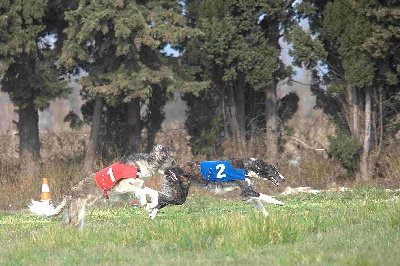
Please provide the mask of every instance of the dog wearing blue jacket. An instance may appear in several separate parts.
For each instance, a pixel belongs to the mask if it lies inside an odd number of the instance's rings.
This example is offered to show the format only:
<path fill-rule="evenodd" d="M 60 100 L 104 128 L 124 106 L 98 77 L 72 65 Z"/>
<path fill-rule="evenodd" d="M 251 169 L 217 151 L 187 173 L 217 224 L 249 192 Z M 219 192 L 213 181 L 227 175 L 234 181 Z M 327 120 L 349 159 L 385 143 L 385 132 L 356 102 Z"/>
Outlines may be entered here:
<path fill-rule="evenodd" d="M 278 186 L 280 182 L 284 182 L 285 178 L 279 172 L 275 166 L 266 162 L 259 158 L 234 158 L 227 161 L 214 161 L 192 162 L 182 165 L 173 165 L 164 169 L 164 177 L 162 181 L 162 190 L 158 196 L 158 205 L 154 208 L 150 210 L 150 218 L 155 219 L 158 211 L 168 205 L 181 205 L 185 203 L 188 195 L 189 189 L 192 184 L 200 187 L 204 187 L 206 190 L 216 194 L 221 194 L 238 189 L 244 201 L 250 201 L 260 210 L 263 215 L 269 215 L 262 202 L 283 206 L 284 203 L 270 196 L 256 191 L 253 184 L 253 178 L 258 178 L 262 180 L 267 180 Z"/>

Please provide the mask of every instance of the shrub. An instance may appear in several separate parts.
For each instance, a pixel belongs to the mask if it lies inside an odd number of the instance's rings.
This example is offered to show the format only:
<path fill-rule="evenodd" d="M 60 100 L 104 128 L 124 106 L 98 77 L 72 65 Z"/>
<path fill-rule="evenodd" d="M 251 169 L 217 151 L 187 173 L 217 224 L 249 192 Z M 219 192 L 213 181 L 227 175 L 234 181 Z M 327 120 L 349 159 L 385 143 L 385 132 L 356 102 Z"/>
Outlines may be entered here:
<path fill-rule="evenodd" d="M 359 140 L 356 136 L 350 136 L 343 131 L 339 130 L 336 136 L 328 136 L 329 141 L 329 145 L 328 152 L 332 155 L 339 159 L 342 163 L 344 168 L 348 171 L 348 174 L 352 174 L 356 171 L 359 164 L 359 156 L 361 149 L 361 144 Z"/>

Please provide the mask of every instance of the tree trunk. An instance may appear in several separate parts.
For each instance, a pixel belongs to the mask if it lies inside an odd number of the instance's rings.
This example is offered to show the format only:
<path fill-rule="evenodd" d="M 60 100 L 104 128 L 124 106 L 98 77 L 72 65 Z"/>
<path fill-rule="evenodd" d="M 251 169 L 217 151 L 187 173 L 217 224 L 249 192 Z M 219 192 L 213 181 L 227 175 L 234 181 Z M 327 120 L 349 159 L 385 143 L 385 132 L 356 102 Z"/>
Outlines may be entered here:
<path fill-rule="evenodd" d="M 229 122 L 227 116 L 226 102 L 225 101 L 226 97 L 226 93 L 227 87 L 226 82 L 224 82 L 222 88 L 222 104 L 221 102 L 222 108 L 223 121 L 224 129 L 224 137 L 229 136 L 228 127 Z"/>
<path fill-rule="evenodd" d="M 364 115 L 365 123 L 364 128 L 365 126 L 364 135 L 363 146 L 360 163 L 360 169 L 361 179 L 365 181 L 371 179 L 371 175 L 370 170 L 371 168 L 369 164 L 369 158 L 371 142 L 371 108 L 372 110 L 371 103 L 371 90 L 368 86 L 365 90 L 365 110 Z"/>
<path fill-rule="evenodd" d="M 268 40 L 268 45 L 276 50 L 276 56 L 274 60 L 275 70 L 272 74 L 272 79 L 266 87 L 265 92 L 266 101 L 265 99 L 266 125 L 266 140 L 267 154 L 268 158 L 272 163 L 276 162 L 278 153 L 278 122 L 277 115 L 278 117 L 277 106 L 277 89 L 278 81 L 280 74 L 280 61 L 279 56 L 281 48 L 279 44 L 280 32 L 280 21 L 277 17 L 271 16 L 265 16 L 260 25 L 265 29 L 265 33 Z"/>
<path fill-rule="evenodd" d="M 127 118 L 128 140 L 128 151 L 131 153 L 136 153 L 138 152 L 140 148 L 141 138 L 141 128 L 140 105 L 140 98 L 133 98 L 127 105 Z"/>
<path fill-rule="evenodd" d="M 235 100 L 236 107 L 237 113 L 236 117 L 238 128 L 238 137 L 241 141 L 245 142 L 246 123 L 245 120 L 245 77 L 243 73 L 239 73 L 238 75 L 238 79 L 236 87 Z"/>
<path fill-rule="evenodd" d="M 34 103 L 30 101 L 25 108 L 21 108 L 18 110 L 19 118 L 18 127 L 20 143 L 20 169 L 23 175 L 36 176 L 39 174 L 39 166 L 38 159 L 40 155 L 39 125 L 39 117 L 38 110 L 34 108 Z"/>
<path fill-rule="evenodd" d="M 348 86 L 349 104 L 350 104 L 352 120 L 351 119 L 352 124 L 350 125 L 350 129 L 352 133 L 353 134 L 359 138 L 360 138 L 360 130 L 359 119 L 360 113 L 359 109 L 360 107 L 358 93 L 358 89 L 355 87 L 350 85 L 346 85 Z"/>
<path fill-rule="evenodd" d="M 20 154 L 24 154 L 27 153 L 36 156 L 40 156 L 40 150 L 39 129 L 39 125 L 38 127 L 39 119 L 38 110 L 34 108 L 33 102 L 30 102 L 25 108 L 21 108 L 18 110 L 19 118 L 18 126 L 20 142 Z"/>
<path fill-rule="evenodd" d="M 277 158 L 278 150 L 278 135 L 277 112 L 277 101 L 276 84 L 272 83 L 267 87 L 265 91 L 266 101 L 265 103 L 266 107 L 266 140 L 267 154 L 268 158 L 271 162 L 275 162 Z"/>
<path fill-rule="evenodd" d="M 91 174 L 93 171 L 96 158 L 96 153 L 98 152 L 100 133 L 102 116 L 103 104 L 103 98 L 100 96 L 95 96 L 95 103 L 90 135 L 87 149 L 84 161 L 83 173 L 87 174 Z"/>
<path fill-rule="evenodd" d="M 238 133 L 238 126 L 236 118 L 237 113 L 235 101 L 234 96 L 234 89 L 232 86 L 228 86 L 227 89 L 227 102 L 228 106 L 227 111 L 227 118 L 229 126 L 229 136 L 232 138 L 236 139 L 236 137 Z"/>

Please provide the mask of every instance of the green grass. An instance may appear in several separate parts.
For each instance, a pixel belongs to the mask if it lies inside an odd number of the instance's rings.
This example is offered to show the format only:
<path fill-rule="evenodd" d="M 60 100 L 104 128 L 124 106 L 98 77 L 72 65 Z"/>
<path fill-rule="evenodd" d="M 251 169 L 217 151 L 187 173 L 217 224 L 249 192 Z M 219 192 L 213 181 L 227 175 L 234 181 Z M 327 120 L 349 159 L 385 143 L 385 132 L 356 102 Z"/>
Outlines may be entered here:
<path fill-rule="evenodd" d="M 69 229 L 60 224 L 61 217 L 46 219 L 37 217 L 24 210 L 14 214 L 0 213 L 0 265 L 182 265 L 331 265 L 398 265 L 400 258 L 398 243 L 400 243 L 400 192 L 388 191 L 375 188 L 364 188 L 349 192 L 289 195 L 276 197 L 285 202 L 285 207 L 267 206 L 270 216 L 262 217 L 250 204 L 209 198 L 197 195 L 190 198 L 184 206 L 169 206 L 162 210 L 154 221 L 148 219 L 145 210 L 126 207 L 103 208 L 95 207 L 89 209 L 84 230 Z"/>

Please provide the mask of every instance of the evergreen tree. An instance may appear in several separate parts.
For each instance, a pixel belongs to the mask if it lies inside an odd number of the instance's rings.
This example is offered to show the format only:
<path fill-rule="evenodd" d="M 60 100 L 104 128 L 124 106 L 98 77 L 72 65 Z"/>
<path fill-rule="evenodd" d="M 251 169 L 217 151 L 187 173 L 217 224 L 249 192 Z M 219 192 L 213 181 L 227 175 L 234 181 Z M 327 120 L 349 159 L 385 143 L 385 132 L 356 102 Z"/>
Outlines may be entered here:
<path fill-rule="evenodd" d="M 293 55 L 298 66 L 302 63 L 314 70 L 314 90 L 319 98 L 319 102 L 326 106 L 325 110 L 330 110 L 331 114 L 336 112 L 340 115 L 335 115 L 338 126 L 349 135 L 359 139 L 359 149 L 353 149 L 362 152 L 356 154 L 360 160 L 359 168 L 360 172 L 360 178 L 368 180 L 371 176 L 371 168 L 374 164 L 370 156 L 370 148 L 374 146 L 377 153 L 383 139 L 383 116 L 385 118 L 383 102 L 392 98 L 396 91 L 398 72 L 398 59 L 394 52 L 398 46 L 391 43 L 397 38 L 392 29 L 397 22 L 398 4 L 388 1 L 355 1 L 339 0 L 334 2 L 328 1 L 304 1 L 296 7 L 301 18 L 307 18 L 310 23 L 310 32 L 305 32 L 299 27 L 294 29 L 291 36 L 294 48 Z M 320 79 L 317 69 L 320 63 L 326 69 Z M 377 41 L 382 45 L 378 46 L 370 45 Z M 391 51 L 382 54 L 381 51 Z"/>
<path fill-rule="evenodd" d="M 290 69 L 285 68 L 279 59 L 280 49 L 279 42 L 282 26 L 290 24 L 291 5 L 292 1 L 215 1 L 203 0 L 201 1 L 187 1 L 187 15 L 190 25 L 201 30 L 203 34 L 198 38 L 191 38 L 187 44 L 184 59 L 196 80 L 211 80 L 210 89 L 202 93 L 198 100 L 208 99 L 204 104 L 188 102 L 190 112 L 199 112 L 197 107 L 202 105 L 209 110 L 204 110 L 205 121 L 200 124 L 203 130 L 198 129 L 196 135 L 192 137 L 196 142 L 203 143 L 199 138 L 203 138 L 206 143 L 211 139 L 218 141 L 222 137 L 215 136 L 211 138 L 205 134 L 213 126 L 215 134 L 233 139 L 237 145 L 237 151 L 241 152 L 243 145 L 249 138 L 254 137 L 255 128 L 259 126 L 259 120 L 263 121 L 262 127 L 267 136 L 268 155 L 272 161 L 278 151 L 278 136 L 277 101 L 276 92 L 278 81 L 291 74 Z M 210 121 L 210 111 L 215 119 Z M 198 123 L 199 116 L 193 115 Z M 185 98 L 192 100 L 196 99 L 189 96 Z"/>
<path fill-rule="evenodd" d="M 141 103 L 154 101 L 158 103 L 165 102 L 165 99 L 149 100 L 155 95 L 163 97 L 171 92 L 174 88 L 171 84 L 175 82 L 175 75 L 160 52 L 168 44 L 177 45 L 192 32 L 185 25 L 186 23 L 182 14 L 182 8 L 177 1 L 166 0 L 150 1 L 117 1 L 104 0 L 100 1 L 80 1 L 77 8 L 66 12 L 66 18 L 70 24 L 66 32 L 67 38 L 63 48 L 62 63 L 68 67 L 80 67 L 86 70 L 89 75 L 82 80 L 83 88 L 92 99 L 99 97 L 103 98 L 109 110 L 107 118 L 108 122 L 120 128 L 117 132 L 113 126 L 108 132 L 115 134 L 126 133 L 129 144 L 123 147 L 129 147 L 131 151 L 138 151 L 140 142 L 140 134 L 143 124 L 140 114 Z M 161 89 L 166 90 L 167 94 L 160 94 L 152 89 Z M 120 115 L 114 116 L 115 112 L 110 110 L 114 108 Z M 121 130 L 127 127 L 131 130 Z M 98 148 L 92 146 L 92 151 Z"/>
<path fill-rule="evenodd" d="M 57 57 L 57 49 L 60 42 L 53 43 L 52 39 L 65 25 L 59 15 L 65 6 L 57 1 L 40 1 L 20 0 L 18 1 L 1 1 L 0 6 L 0 39 L 0 53 L 1 67 L 0 71 L 2 90 L 8 93 L 12 102 L 16 106 L 19 119 L 17 123 L 20 141 L 20 154 L 40 156 L 40 146 L 38 122 L 39 118 L 38 111 L 46 109 L 52 99 L 67 96 L 70 91 L 64 82 L 60 82 L 60 70 L 56 63 Z"/>

